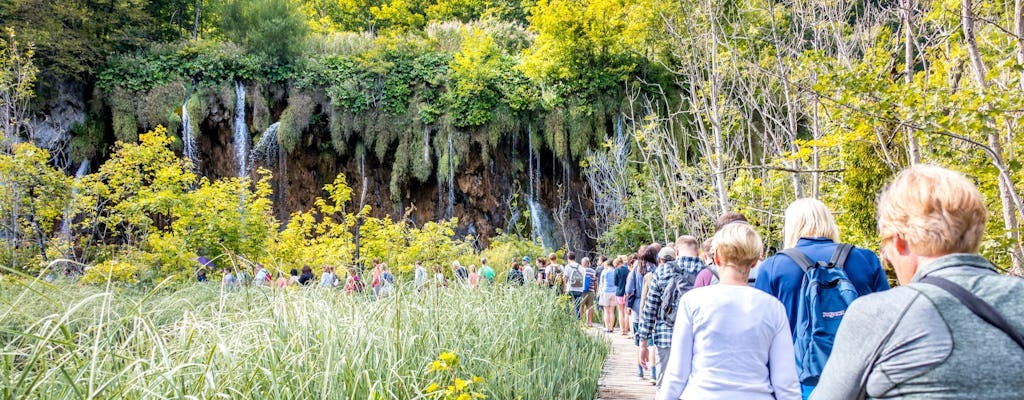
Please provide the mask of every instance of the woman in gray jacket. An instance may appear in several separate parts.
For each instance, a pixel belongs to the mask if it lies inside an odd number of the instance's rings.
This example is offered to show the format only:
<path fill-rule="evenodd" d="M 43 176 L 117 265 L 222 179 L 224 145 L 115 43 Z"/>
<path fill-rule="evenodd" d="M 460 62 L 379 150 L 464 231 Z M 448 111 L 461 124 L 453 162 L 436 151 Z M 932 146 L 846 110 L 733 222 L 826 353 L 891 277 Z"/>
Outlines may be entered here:
<path fill-rule="evenodd" d="M 1024 343 L 1010 337 L 1024 331 L 1024 280 L 1002 275 L 978 253 L 988 214 L 983 197 L 973 183 L 960 173 L 933 166 L 913 166 L 900 173 L 881 195 L 878 206 L 878 227 L 882 241 L 881 254 L 894 268 L 901 287 L 862 297 L 851 304 L 837 333 L 833 350 L 811 399 L 895 398 L 912 399 L 974 398 L 979 399 L 1018 399 L 1024 397 L 1024 375 L 1019 371 L 1024 362 Z M 966 305 L 986 302 L 1004 318 L 1009 333 L 982 319 Z M 952 294 L 962 290 L 963 301 Z"/>

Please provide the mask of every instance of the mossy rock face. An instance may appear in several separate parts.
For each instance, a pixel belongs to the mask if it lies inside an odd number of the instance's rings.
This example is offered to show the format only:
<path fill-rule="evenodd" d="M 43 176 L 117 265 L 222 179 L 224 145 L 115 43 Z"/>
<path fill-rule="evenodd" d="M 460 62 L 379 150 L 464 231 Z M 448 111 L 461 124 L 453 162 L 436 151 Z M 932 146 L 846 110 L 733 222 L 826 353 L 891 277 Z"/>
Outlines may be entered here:
<path fill-rule="evenodd" d="M 261 84 L 257 84 L 251 89 L 248 101 L 252 108 L 252 117 L 251 126 L 254 132 L 263 132 L 269 127 L 270 123 L 271 115 L 267 98 L 264 94 L 265 86 Z"/>
<path fill-rule="evenodd" d="M 177 132 L 181 123 L 181 107 L 185 97 L 186 87 L 184 82 L 177 81 L 166 84 L 155 86 L 147 91 L 135 94 L 133 97 L 136 120 L 141 130 L 150 130 L 159 125 L 165 126 L 169 132 Z"/>
<path fill-rule="evenodd" d="M 289 152 L 293 152 L 298 147 L 301 142 L 303 133 L 309 126 L 316 104 L 313 97 L 307 92 L 303 91 L 299 91 L 288 99 L 289 104 L 282 114 L 278 134 L 278 140 L 283 149 Z"/>
<path fill-rule="evenodd" d="M 134 143 L 138 141 L 138 130 L 134 107 L 132 100 L 132 93 L 120 87 L 115 87 L 106 99 L 110 108 L 112 129 L 117 140 L 126 143 Z"/>

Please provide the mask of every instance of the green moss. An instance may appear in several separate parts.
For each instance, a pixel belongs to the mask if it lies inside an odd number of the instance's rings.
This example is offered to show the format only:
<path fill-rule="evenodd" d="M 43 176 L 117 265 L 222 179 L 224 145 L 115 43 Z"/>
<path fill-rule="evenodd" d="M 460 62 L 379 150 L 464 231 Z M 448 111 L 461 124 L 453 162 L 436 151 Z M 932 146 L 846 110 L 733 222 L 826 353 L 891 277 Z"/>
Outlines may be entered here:
<path fill-rule="evenodd" d="M 134 94 L 133 99 L 136 119 L 140 128 L 144 130 L 150 130 L 159 125 L 165 126 L 169 132 L 177 132 L 181 123 L 180 109 L 185 96 L 186 87 L 184 82 L 178 81 L 155 86 L 144 92 Z"/>
<path fill-rule="evenodd" d="M 430 142 L 430 129 L 425 127 L 412 133 L 414 137 L 409 146 L 412 174 L 413 177 L 420 182 L 427 182 L 433 171 L 433 166 Z"/>
<path fill-rule="evenodd" d="M 264 94 L 264 85 L 260 84 L 256 84 L 250 94 L 248 100 L 252 107 L 252 121 L 251 126 L 254 132 L 264 132 L 269 126 L 271 117 L 268 102 L 266 97 Z"/>
<path fill-rule="evenodd" d="M 70 144 L 70 149 L 69 154 L 72 160 L 78 161 L 95 158 L 99 149 L 102 147 L 103 131 L 103 125 L 98 119 L 87 116 L 85 123 L 73 125 L 71 129 L 72 138 Z"/>
<path fill-rule="evenodd" d="M 200 124 L 207 114 L 207 109 L 205 100 L 200 91 L 196 90 L 190 97 L 186 107 L 190 117 L 190 125 L 194 136 L 198 137 L 201 136 Z"/>
<path fill-rule="evenodd" d="M 391 200 L 397 203 L 401 201 L 404 185 L 408 181 L 410 166 L 410 156 L 408 138 L 401 140 L 394 153 L 395 157 L 393 165 L 389 187 Z"/>
<path fill-rule="evenodd" d="M 311 95 L 305 91 L 300 91 L 289 98 L 289 104 L 282 114 L 278 134 L 278 139 L 279 143 L 286 151 L 291 152 L 295 150 L 301 142 L 303 134 L 309 126 L 316 105 Z"/>
<path fill-rule="evenodd" d="M 347 146 L 348 136 L 351 131 L 346 129 L 345 119 L 349 117 L 347 113 L 332 105 L 329 105 L 329 117 L 328 126 L 331 137 L 331 142 L 334 149 L 337 154 L 342 155 L 346 154 L 348 150 Z"/>
<path fill-rule="evenodd" d="M 125 90 L 116 86 L 107 98 L 109 104 L 111 115 L 111 120 L 113 132 L 117 140 L 127 143 L 134 143 L 138 141 L 138 126 L 135 116 L 135 112 L 132 100 L 132 94 Z"/>
<path fill-rule="evenodd" d="M 544 143 L 554 152 L 556 157 L 560 159 L 565 159 L 568 155 L 568 140 L 566 136 L 566 112 L 563 108 L 559 107 L 554 109 L 545 116 L 544 121 Z"/>

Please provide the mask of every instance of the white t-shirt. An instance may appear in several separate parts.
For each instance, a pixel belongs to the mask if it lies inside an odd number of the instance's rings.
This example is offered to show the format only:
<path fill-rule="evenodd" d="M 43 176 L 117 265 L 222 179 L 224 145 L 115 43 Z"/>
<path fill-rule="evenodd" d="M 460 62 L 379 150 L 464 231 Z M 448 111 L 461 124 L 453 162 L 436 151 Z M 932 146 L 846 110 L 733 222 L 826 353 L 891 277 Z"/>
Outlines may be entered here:
<path fill-rule="evenodd" d="M 801 392 L 797 376 L 792 339 L 785 310 L 782 304 L 774 297 L 751 287 L 719 284 L 690 290 L 681 299 L 672 337 L 671 355 L 657 400 L 692 399 L 801 399 Z"/>
<path fill-rule="evenodd" d="M 574 262 L 567 265 L 564 272 L 567 286 L 567 291 L 576 292 L 582 292 L 585 290 L 586 278 L 586 272 L 580 264 Z M 577 274 L 579 274 L 578 281 L 578 285 L 572 286 L 572 280 Z"/>

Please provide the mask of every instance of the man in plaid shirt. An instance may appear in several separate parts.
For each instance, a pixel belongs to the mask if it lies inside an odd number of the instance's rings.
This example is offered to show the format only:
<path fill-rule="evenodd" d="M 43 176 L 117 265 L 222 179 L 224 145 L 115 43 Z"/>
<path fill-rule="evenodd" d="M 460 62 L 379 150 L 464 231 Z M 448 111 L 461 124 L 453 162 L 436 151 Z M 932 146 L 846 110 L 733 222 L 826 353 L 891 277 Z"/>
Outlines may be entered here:
<path fill-rule="evenodd" d="M 671 278 L 678 275 L 683 278 L 679 284 L 684 292 L 692 289 L 698 273 L 706 266 L 699 257 L 699 245 L 696 238 L 687 235 L 679 237 L 676 242 L 675 252 L 671 247 L 667 247 L 660 252 L 658 256 L 659 262 L 644 305 L 637 334 L 641 348 L 641 354 L 647 354 L 648 340 L 653 337 L 653 344 L 657 349 L 657 366 L 658 374 L 656 384 L 660 387 L 670 353 L 671 339 L 673 326 L 661 318 L 660 313 L 664 291 Z"/>

